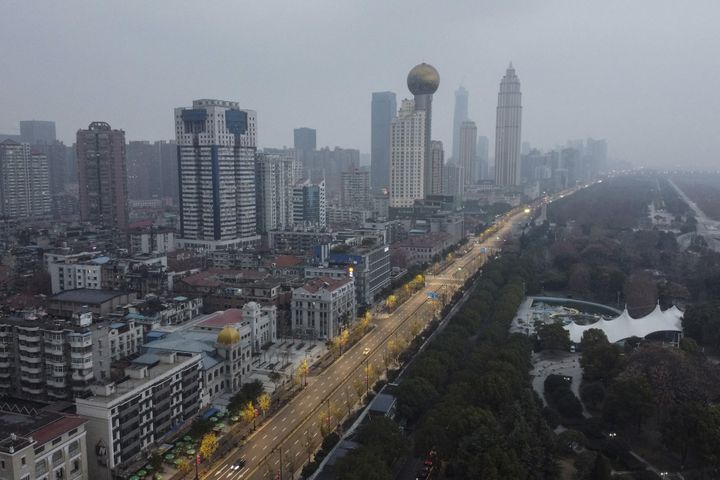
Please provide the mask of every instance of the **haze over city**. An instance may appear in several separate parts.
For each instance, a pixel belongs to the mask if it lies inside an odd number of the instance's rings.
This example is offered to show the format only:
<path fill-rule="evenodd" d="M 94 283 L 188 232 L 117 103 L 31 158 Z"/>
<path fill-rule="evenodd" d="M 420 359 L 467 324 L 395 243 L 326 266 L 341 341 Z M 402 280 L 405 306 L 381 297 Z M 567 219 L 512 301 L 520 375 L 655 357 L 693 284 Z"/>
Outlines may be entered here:
<path fill-rule="evenodd" d="M 401 98 L 411 98 L 404 81 L 410 67 L 425 60 L 440 71 L 440 87 L 435 95 L 433 136 L 449 147 L 452 141 L 453 92 L 462 84 L 470 93 L 469 117 L 478 124 L 478 134 L 494 138 L 498 84 L 510 60 L 514 64 L 523 87 L 523 141 L 547 149 L 576 138 L 607 138 L 610 158 L 626 160 L 637 166 L 715 167 L 720 143 L 720 90 L 720 65 L 716 60 L 720 37 L 716 22 L 720 9 L 716 2 L 641 1 L 579 2 L 465 1 L 440 3 L 427 1 L 299 2 L 160 2 L 128 1 L 111 3 L 6 1 L 0 27 L 6 67 L 0 92 L 0 132 L 17 133 L 18 119 L 55 120 L 59 139 L 72 145 L 76 131 L 99 119 L 126 131 L 128 140 L 173 139 L 173 108 L 196 98 L 223 98 L 258 111 L 259 147 L 292 145 L 292 129 L 304 125 L 318 130 L 318 144 L 370 151 L 370 96 L 373 91 L 391 90 Z"/>

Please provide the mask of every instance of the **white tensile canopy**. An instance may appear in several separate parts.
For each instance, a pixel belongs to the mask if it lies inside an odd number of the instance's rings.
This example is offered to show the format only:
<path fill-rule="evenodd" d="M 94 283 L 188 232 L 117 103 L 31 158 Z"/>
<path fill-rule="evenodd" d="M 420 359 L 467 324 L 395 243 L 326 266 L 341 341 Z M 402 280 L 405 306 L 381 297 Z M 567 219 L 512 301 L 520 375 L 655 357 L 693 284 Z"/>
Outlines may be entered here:
<path fill-rule="evenodd" d="M 626 307 L 619 317 L 611 320 L 602 320 L 589 325 L 579 325 L 573 321 L 563 327 L 569 331 L 570 339 L 573 343 L 580 343 L 583 333 L 590 329 L 600 329 L 605 333 L 610 343 L 614 343 L 633 336 L 643 338 L 652 333 L 662 331 L 671 331 L 682 332 L 682 322 L 683 312 L 674 306 L 662 312 L 659 303 L 654 310 L 644 317 L 635 319 L 630 316 Z"/>

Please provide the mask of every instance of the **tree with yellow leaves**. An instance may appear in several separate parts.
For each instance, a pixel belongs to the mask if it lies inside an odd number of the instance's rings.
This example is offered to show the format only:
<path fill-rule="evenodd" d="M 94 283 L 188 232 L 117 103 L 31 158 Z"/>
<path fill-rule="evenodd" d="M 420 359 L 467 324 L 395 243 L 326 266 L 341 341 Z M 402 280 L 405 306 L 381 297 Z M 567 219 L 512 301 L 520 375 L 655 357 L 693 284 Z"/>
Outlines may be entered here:
<path fill-rule="evenodd" d="M 386 304 L 387 308 L 390 312 L 394 311 L 397 305 L 397 297 L 394 295 L 389 295 L 386 300 Z"/>
<path fill-rule="evenodd" d="M 263 392 L 258 398 L 257 400 L 258 406 L 262 412 L 264 417 L 266 414 L 269 410 L 271 406 L 271 399 L 269 395 L 265 392 Z"/>
<path fill-rule="evenodd" d="M 302 360 L 302 361 L 298 367 L 298 372 L 303 379 L 304 385 L 304 386 L 307 385 L 307 378 L 309 371 L 309 365 L 307 360 L 306 358 Z"/>
<path fill-rule="evenodd" d="M 255 427 L 255 408 L 252 402 L 248 401 L 241 411 L 240 414 L 241 419 L 248 424 L 253 423 L 253 430 Z"/>
<path fill-rule="evenodd" d="M 213 433 L 206 433 L 202 438 L 200 446 L 199 451 L 203 458 L 209 460 L 213 456 L 219 446 L 217 436 Z"/>
<path fill-rule="evenodd" d="M 189 473 L 192 469 L 192 465 L 189 459 L 187 458 L 180 458 L 178 465 L 177 463 L 178 470 L 184 474 L 185 474 Z"/>

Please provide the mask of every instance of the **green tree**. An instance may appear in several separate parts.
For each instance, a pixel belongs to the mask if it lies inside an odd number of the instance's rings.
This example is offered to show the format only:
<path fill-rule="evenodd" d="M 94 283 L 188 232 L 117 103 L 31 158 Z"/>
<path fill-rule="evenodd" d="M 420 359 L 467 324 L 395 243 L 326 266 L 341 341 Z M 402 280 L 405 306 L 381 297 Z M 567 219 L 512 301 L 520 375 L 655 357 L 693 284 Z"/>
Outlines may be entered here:
<path fill-rule="evenodd" d="M 618 374 L 622 367 L 621 349 L 617 346 L 609 343 L 606 338 L 597 337 L 596 342 L 592 343 L 588 343 L 588 347 L 583 347 L 580 363 L 583 368 L 583 377 L 590 381 L 600 380 L 607 383 Z"/>
<path fill-rule="evenodd" d="M 542 325 L 537 332 L 541 348 L 544 350 L 568 350 L 571 344 L 568 331 L 563 327 L 561 323 L 557 322 Z"/>
<path fill-rule="evenodd" d="M 334 467 L 338 480 L 390 480 L 394 477 L 387 466 L 380 458 L 368 450 L 360 449 L 360 450 L 349 454 L 337 461 Z"/>
<path fill-rule="evenodd" d="M 587 440 L 585 436 L 582 432 L 572 429 L 568 429 L 558 434 L 556 440 L 557 448 L 560 453 L 568 455 L 574 453 L 573 448 L 577 446 L 585 446 Z"/>
<path fill-rule="evenodd" d="M 648 381 L 644 377 L 637 375 L 619 376 L 611 385 L 604 403 L 603 415 L 606 419 L 614 424 L 635 422 L 639 432 L 644 421 L 654 412 L 655 406 L 654 398 Z"/>
<path fill-rule="evenodd" d="M 397 393 L 398 403 L 398 410 L 401 415 L 411 421 L 415 420 L 425 413 L 438 399 L 439 395 L 436 389 L 429 381 L 422 377 L 414 377 L 404 381 L 399 385 Z"/>
<path fill-rule="evenodd" d="M 663 443 L 667 448 L 676 452 L 680 457 L 682 471 L 686 462 L 689 451 L 698 441 L 698 434 L 701 430 L 700 423 L 704 414 L 702 405 L 695 403 L 686 403 L 677 406 L 671 410 L 670 414 L 665 417 L 660 425 Z"/>
<path fill-rule="evenodd" d="M 588 477 L 588 480 L 610 480 L 612 477 L 611 467 L 610 463 L 606 457 L 599 453 L 596 457 L 595 462 L 591 471 Z"/>

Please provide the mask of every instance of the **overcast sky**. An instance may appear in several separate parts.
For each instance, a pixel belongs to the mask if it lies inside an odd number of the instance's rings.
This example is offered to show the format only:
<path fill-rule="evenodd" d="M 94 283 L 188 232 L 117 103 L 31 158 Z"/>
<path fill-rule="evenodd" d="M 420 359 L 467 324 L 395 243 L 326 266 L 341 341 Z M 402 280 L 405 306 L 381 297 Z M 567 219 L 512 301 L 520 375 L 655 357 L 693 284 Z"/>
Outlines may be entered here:
<path fill-rule="evenodd" d="M 259 146 L 292 145 L 292 128 L 304 125 L 318 129 L 318 145 L 341 146 L 369 152 L 371 91 L 394 90 L 400 99 L 410 96 L 404 81 L 411 66 L 424 61 L 436 66 L 442 79 L 433 104 L 433 134 L 450 152 L 454 91 L 461 83 L 470 91 L 470 117 L 477 122 L 479 133 L 494 139 L 497 87 L 509 61 L 513 62 L 523 87 L 523 140 L 543 149 L 584 137 L 608 138 L 610 155 L 641 165 L 718 166 L 720 142 L 720 3 L 716 0 L 533 0 L 376 0 L 146 1 L 4 0 L 0 26 L 3 63 L 0 79 L 0 133 L 17 133 L 19 119 L 56 120 L 59 138 L 71 144 L 76 130 L 93 121 L 106 121 L 126 131 L 128 140 L 173 138 L 173 107 L 190 105 L 194 98 L 230 99 L 258 112 Z"/>

